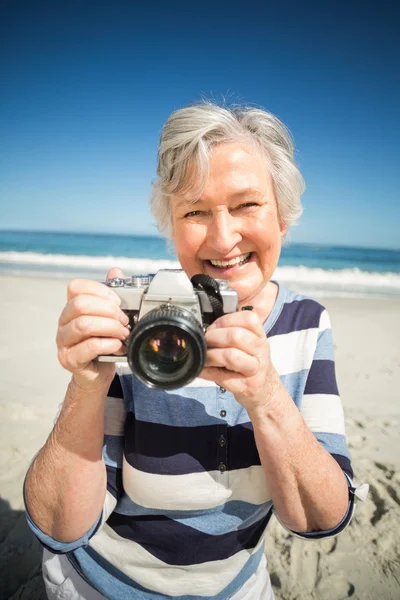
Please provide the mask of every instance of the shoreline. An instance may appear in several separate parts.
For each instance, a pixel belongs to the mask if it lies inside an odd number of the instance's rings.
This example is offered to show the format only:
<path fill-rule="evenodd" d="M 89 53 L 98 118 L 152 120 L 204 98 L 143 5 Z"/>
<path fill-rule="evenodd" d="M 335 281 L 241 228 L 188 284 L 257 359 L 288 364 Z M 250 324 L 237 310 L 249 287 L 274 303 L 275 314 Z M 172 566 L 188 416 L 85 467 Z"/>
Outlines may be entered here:
<path fill-rule="evenodd" d="M 385 299 L 400 300 L 400 276 L 396 273 L 387 273 L 385 274 L 364 272 L 366 275 L 379 276 L 383 275 L 399 277 L 399 287 L 387 288 L 384 293 L 378 286 L 366 290 L 360 289 L 359 290 L 325 286 L 321 284 L 320 288 L 311 282 L 305 281 L 288 280 L 278 276 L 276 272 L 271 279 L 272 280 L 298 292 L 306 296 L 313 297 L 318 300 L 323 299 L 335 299 L 339 298 L 348 299 Z M 42 280 L 64 282 L 66 285 L 71 279 L 78 278 L 86 278 L 99 281 L 103 280 L 108 269 L 88 271 L 84 270 L 71 269 L 70 273 L 61 271 L 43 270 L 35 271 L 30 268 L 19 270 L 4 269 L 5 265 L 0 263 L 0 280 L 10 278 L 20 278 L 35 281 Z M 173 265 L 161 264 L 159 268 L 180 268 Z M 156 270 L 148 268 L 146 273 L 154 273 Z M 131 275 L 144 273 L 125 271 Z M 299 270 L 304 267 L 298 267 Z"/>

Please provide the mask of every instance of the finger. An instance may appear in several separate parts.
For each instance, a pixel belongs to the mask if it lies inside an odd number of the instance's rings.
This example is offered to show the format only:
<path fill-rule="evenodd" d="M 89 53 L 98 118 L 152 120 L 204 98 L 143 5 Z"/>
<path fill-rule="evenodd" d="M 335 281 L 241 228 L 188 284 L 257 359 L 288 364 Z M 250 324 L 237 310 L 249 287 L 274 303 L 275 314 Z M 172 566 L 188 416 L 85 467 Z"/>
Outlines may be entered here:
<path fill-rule="evenodd" d="M 97 296 L 106 299 L 111 300 L 119 305 L 121 304 L 121 300 L 117 294 L 109 287 L 97 281 L 86 279 L 74 279 L 69 282 L 67 289 L 67 297 L 68 301 L 81 294 L 87 294 Z"/>
<path fill-rule="evenodd" d="M 93 337 L 116 338 L 124 341 L 130 334 L 130 330 L 122 325 L 118 320 L 88 315 L 82 315 L 65 325 L 60 327 L 58 331 L 57 340 L 58 346 L 65 346 L 69 347 L 77 344 L 85 340 Z"/>
<path fill-rule="evenodd" d="M 64 347 L 59 350 L 58 357 L 61 364 L 64 368 L 72 372 L 81 370 L 87 367 L 91 361 L 101 355 L 116 354 L 123 350 L 123 345 L 120 340 L 111 338 L 96 338 L 92 337 L 70 348 Z"/>
<path fill-rule="evenodd" d="M 260 337 L 265 337 L 266 335 L 261 321 L 255 313 L 250 311 L 238 311 L 240 312 L 231 313 L 224 315 L 212 323 L 207 329 L 214 329 L 226 327 L 241 327 L 253 332 Z"/>
<path fill-rule="evenodd" d="M 254 332 L 242 327 L 227 327 L 225 328 L 220 328 L 208 329 L 205 335 L 208 348 L 236 348 L 243 351 L 248 354 L 255 356 L 259 354 L 262 345 L 266 344 L 266 337 L 261 338 L 253 333 Z"/>
<path fill-rule="evenodd" d="M 127 353 L 127 346 L 124 344 L 123 343 L 120 350 L 113 353 L 114 354 L 120 356 L 125 356 Z"/>
<path fill-rule="evenodd" d="M 227 389 L 231 389 L 227 386 L 220 382 L 224 381 L 226 383 L 229 381 L 243 381 L 243 375 L 239 373 L 232 372 L 224 368 L 204 367 L 199 376 L 200 378 L 210 380 L 208 381 L 213 381 L 219 385 L 221 385 Z"/>
<path fill-rule="evenodd" d="M 210 367 L 223 368 L 233 372 L 240 373 L 244 377 L 251 377 L 257 374 L 260 368 L 260 361 L 254 356 L 252 356 L 236 348 L 215 348 L 207 351 L 205 367 Z"/>
<path fill-rule="evenodd" d="M 64 308 L 59 319 L 59 325 L 62 326 L 68 323 L 74 319 L 82 315 L 86 315 L 101 316 L 115 319 L 119 321 L 124 325 L 128 324 L 129 320 L 128 316 L 123 312 L 115 302 L 96 296 L 85 294 L 80 294 L 69 301 Z"/>
<path fill-rule="evenodd" d="M 108 272 L 107 275 L 106 280 L 111 279 L 116 277 L 120 278 L 124 278 L 124 274 L 122 270 L 120 268 L 116 267 L 112 267 Z"/>
<path fill-rule="evenodd" d="M 244 386 L 244 382 L 242 374 L 233 372 L 222 368 L 204 367 L 199 376 L 200 378 L 212 381 L 218 385 L 223 387 L 227 390 L 235 394 L 239 392 L 243 391 Z"/>

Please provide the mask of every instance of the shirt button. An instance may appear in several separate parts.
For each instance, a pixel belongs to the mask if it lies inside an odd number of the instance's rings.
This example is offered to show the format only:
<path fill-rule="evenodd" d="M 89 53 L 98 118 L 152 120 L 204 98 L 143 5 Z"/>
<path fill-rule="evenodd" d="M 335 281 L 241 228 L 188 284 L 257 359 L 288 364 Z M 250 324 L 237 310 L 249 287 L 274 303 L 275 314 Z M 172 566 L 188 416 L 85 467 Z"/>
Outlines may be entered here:
<path fill-rule="evenodd" d="M 220 446 L 224 446 L 226 443 L 226 439 L 222 434 L 219 439 L 219 442 Z"/>
<path fill-rule="evenodd" d="M 219 469 L 221 473 L 225 472 L 227 468 L 225 464 L 224 463 L 220 463 L 219 465 Z"/>
<path fill-rule="evenodd" d="M 226 392 L 226 388 L 225 388 L 221 386 L 220 385 L 219 390 L 221 393 L 225 393 Z"/>
<path fill-rule="evenodd" d="M 220 416 L 222 417 L 226 417 L 227 412 L 225 411 L 227 410 L 221 410 L 220 412 Z"/>

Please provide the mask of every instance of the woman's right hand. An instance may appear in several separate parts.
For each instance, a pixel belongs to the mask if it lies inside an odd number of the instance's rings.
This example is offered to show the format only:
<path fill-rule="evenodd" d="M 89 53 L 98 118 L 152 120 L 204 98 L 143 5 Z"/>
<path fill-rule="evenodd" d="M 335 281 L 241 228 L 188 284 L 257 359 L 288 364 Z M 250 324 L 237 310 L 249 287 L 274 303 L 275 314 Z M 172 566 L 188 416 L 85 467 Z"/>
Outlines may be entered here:
<path fill-rule="evenodd" d="M 58 359 L 63 368 L 71 372 L 75 383 L 80 387 L 88 391 L 107 390 L 115 374 L 115 363 L 104 363 L 93 360 L 103 354 L 124 354 L 125 347 L 122 342 L 129 336 L 128 317 L 120 308 L 120 298 L 113 290 L 100 282 L 84 279 L 74 279 L 69 283 L 67 293 L 67 303 L 59 319 L 56 342 L 58 349 Z M 107 273 L 107 279 L 113 277 L 124 277 L 121 269 L 113 268 Z"/>

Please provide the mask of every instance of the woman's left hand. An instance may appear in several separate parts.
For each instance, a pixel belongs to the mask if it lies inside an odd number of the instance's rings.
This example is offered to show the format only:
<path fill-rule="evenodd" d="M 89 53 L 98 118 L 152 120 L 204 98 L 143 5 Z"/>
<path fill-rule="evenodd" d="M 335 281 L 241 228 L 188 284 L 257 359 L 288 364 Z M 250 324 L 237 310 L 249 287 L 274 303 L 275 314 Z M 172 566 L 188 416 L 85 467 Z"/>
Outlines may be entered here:
<path fill-rule="evenodd" d="M 248 412 L 266 408 L 271 401 L 278 384 L 279 378 L 272 364 L 270 354 L 270 347 L 262 324 L 259 318 L 255 313 L 248 311 L 241 311 L 228 314 L 221 317 L 208 327 L 205 336 L 208 348 L 205 367 L 199 377 L 213 381 L 233 393 L 238 402 L 242 404 Z"/>

